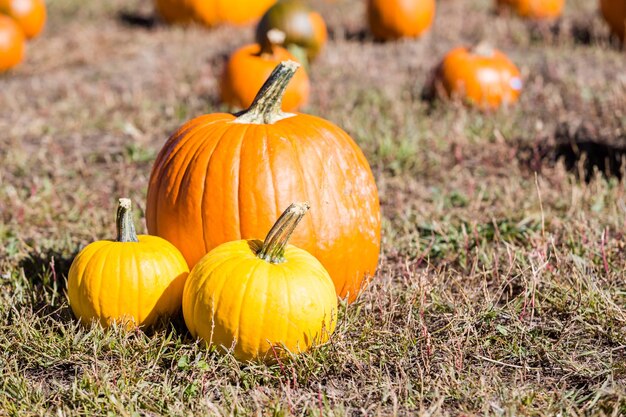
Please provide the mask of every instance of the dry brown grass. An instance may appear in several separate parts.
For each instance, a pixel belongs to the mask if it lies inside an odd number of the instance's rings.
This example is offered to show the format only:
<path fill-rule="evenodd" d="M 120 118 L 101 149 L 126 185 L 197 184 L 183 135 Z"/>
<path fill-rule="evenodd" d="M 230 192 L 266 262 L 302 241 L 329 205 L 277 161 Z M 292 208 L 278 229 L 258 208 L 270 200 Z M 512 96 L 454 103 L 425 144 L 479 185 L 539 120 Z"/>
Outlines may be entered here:
<path fill-rule="evenodd" d="M 72 317 L 63 291 L 71 257 L 90 240 L 111 237 L 113 207 L 118 196 L 130 196 L 143 209 L 148 174 L 154 157 L 170 132 L 192 116 L 219 109 L 215 82 L 227 52 L 252 38 L 252 29 L 221 28 L 213 31 L 127 25 L 120 18 L 120 12 L 151 16 L 150 1 L 49 1 L 50 21 L 45 35 L 30 45 L 27 63 L 0 80 L 0 415 L 416 415 L 625 415 L 626 405 L 626 186 L 614 177 L 605 177 L 573 152 L 567 163 L 556 161 L 566 142 L 599 143 L 587 158 L 626 147 L 626 81 L 623 52 L 609 38 L 591 0 L 569 0 L 565 17 L 554 27 L 543 27 L 491 14 L 489 0 L 439 0 L 436 27 L 425 39 L 390 44 L 374 43 L 364 30 L 363 5 L 358 1 L 315 2 L 328 20 L 333 39 L 313 69 L 314 91 L 309 111 L 342 125 L 363 147 L 376 175 L 384 211 L 384 236 L 380 267 L 374 282 L 355 305 L 342 309 L 340 326 L 329 345 L 277 366 L 239 365 L 230 357 L 209 352 L 192 341 L 180 320 L 148 334 L 81 328 Z M 428 102 L 419 99 L 430 72 L 445 51 L 459 43 L 472 43 L 485 37 L 509 54 L 525 74 L 526 89 L 518 107 L 487 115 L 454 103 Z"/>

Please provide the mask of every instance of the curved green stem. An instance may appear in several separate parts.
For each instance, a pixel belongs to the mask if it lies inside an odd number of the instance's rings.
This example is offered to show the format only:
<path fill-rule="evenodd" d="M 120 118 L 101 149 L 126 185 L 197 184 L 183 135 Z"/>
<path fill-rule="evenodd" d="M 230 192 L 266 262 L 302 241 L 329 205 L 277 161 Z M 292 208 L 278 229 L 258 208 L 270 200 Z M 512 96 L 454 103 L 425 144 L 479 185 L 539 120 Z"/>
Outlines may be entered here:
<path fill-rule="evenodd" d="M 275 68 L 256 96 L 251 106 L 246 110 L 238 114 L 235 123 L 250 124 L 272 124 L 279 120 L 286 118 L 290 115 L 281 110 L 283 96 L 288 85 L 297 70 L 301 66 L 297 62 L 291 61 L 283 61 Z"/>
<path fill-rule="evenodd" d="M 291 235 L 310 207 L 309 203 L 292 203 L 282 214 L 271 229 L 265 239 L 261 248 L 257 254 L 259 258 L 275 264 L 285 262 L 284 254 L 285 248 Z"/>
<path fill-rule="evenodd" d="M 139 242 L 135 229 L 132 212 L 132 204 L 130 199 L 126 198 L 120 198 L 118 201 L 117 215 L 116 219 L 117 233 L 117 242 Z"/>

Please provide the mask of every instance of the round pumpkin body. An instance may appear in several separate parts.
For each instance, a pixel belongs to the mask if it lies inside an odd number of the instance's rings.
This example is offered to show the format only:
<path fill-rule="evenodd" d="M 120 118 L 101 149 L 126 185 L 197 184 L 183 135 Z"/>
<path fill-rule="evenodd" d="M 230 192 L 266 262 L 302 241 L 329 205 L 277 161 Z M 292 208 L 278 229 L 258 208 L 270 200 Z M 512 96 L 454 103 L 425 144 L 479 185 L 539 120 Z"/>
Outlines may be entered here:
<path fill-rule="evenodd" d="M 285 263 L 274 264 L 258 258 L 257 253 L 264 242 L 240 240 L 223 244 L 212 250 L 193 268 L 185 286 L 183 298 L 183 313 L 186 324 L 191 334 L 223 349 L 232 351 L 237 360 L 270 360 L 285 353 L 282 348 L 294 353 L 304 353 L 313 346 L 326 342 L 335 329 L 337 309 L 337 296 L 330 276 L 317 259 L 305 251 L 290 245 L 285 248 Z"/>
<path fill-rule="evenodd" d="M 220 24 L 227 24 L 240 25 L 247 24 L 260 18 L 263 14 L 276 0 L 155 0 L 155 4 L 157 11 L 166 22 L 177 24 L 188 24 L 194 22 L 210 27 Z"/>
<path fill-rule="evenodd" d="M 68 295 L 71 307 L 75 315 L 85 326 L 97 320 L 104 328 L 116 323 L 129 327 L 153 325 L 160 317 L 172 316 L 180 310 L 184 285 L 189 269 L 181 253 L 171 244 L 160 237 L 145 235 L 136 236 L 136 241 L 122 241 L 108 240 L 91 243 L 82 250 L 73 261 L 68 276 Z"/>
<path fill-rule="evenodd" d="M 23 30 L 25 36 L 29 39 L 33 38 L 40 34 L 44 27 L 47 16 L 46 7 L 43 0 L 0 0 L 0 14 L 7 14 L 15 20 Z"/>
<path fill-rule="evenodd" d="M 432 26 L 436 10 L 435 0 L 368 0 L 367 6 L 369 26 L 375 38 L 386 40 L 393 40 L 404 37 L 419 37 Z"/>
<path fill-rule="evenodd" d="M 608 24 L 611 30 L 622 42 L 626 41 L 626 0 L 600 0 L 600 7 L 602 15 Z"/>
<path fill-rule="evenodd" d="M 495 109 L 503 105 L 508 105 L 517 101 L 521 92 L 523 83 L 518 68 L 501 52 L 491 48 L 480 46 L 474 49 L 462 47 L 455 48 L 446 55 L 439 69 L 439 78 L 442 85 L 450 96 L 464 99 L 484 109 Z"/>
<path fill-rule="evenodd" d="M 22 30 L 16 22 L 11 18 L 4 15 L 0 15 L 0 73 L 14 67 L 21 63 L 24 57 L 26 40 Z"/>
<path fill-rule="evenodd" d="M 563 9 L 565 4 L 565 0 L 496 0 L 496 6 L 499 8 L 507 8 L 511 9 L 521 17 L 540 20 L 552 20 L 558 18 L 562 15 Z"/>
<path fill-rule="evenodd" d="M 316 257 L 330 273 L 339 295 L 353 301 L 376 269 L 380 246 L 380 210 L 376 185 L 365 156 L 351 138 L 342 129 L 323 119 L 305 114 L 284 114 L 272 121 L 253 122 L 247 117 L 253 114 L 256 103 L 243 115 L 213 114 L 201 116 L 186 123 L 169 139 L 157 157 L 149 183 L 146 215 L 149 233 L 164 237 L 179 248 L 191 266 L 195 265 L 204 254 L 223 243 L 234 240 L 259 238 L 268 230 L 279 211 L 292 201 L 308 200 L 312 206 L 311 214 L 293 237 L 293 243 Z M 260 105 L 270 101 L 263 94 L 267 83 L 262 90 Z"/>
<path fill-rule="evenodd" d="M 279 46 L 271 46 L 271 53 L 262 53 L 259 44 L 250 44 L 239 49 L 232 54 L 225 67 L 220 86 L 221 99 L 225 103 L 237 109 L 244 109 L 250 106 L 260 88 L 276 66 L 283 60 L 296 60 L 287 50 Z M 283 111 L 294 111 L 306 104 L 310 93 L 310 82 L 306 71 L 299 71 L 287 88 L 283 101 L 282 107 Z"/>
<path fill-rule="evenodd" d="M 284 44 L 286 47 L 295 46 L 304 49 L 308 60 L 314 60 L 321 51 L 327 40 L 328 35 L 326 25 L 321 15 L 313 10 L 300 0 L 282 0 L 277 3 L 266 12 L 261 19 L 257 27 L 256 34 L 256 41 L 266 49 L 271 47 L 272 43 L 268 36 L 268 32 L 273 29 L 277 29 L 285 34 Z"/>

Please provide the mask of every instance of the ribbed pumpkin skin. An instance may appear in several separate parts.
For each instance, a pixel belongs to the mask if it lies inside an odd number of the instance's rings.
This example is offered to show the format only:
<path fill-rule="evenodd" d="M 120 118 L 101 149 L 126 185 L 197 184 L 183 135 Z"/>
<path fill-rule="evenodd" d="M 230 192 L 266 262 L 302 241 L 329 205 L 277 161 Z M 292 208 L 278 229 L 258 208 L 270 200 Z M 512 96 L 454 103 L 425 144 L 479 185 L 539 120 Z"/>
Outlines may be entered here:
<path fill-rule="evenodd" d="M 521 92 L 522 85 L 521 74 L 515 65 L 501 51 L 493 50 L 493 56 L 485 56 L 472 52 L 469 48 L 460 47 L 454 49 L 447 54 L 440 67 L 440 78 L 443 86 L 449 95 L 466 99 L 484 109 L 495 109 L 504 104 L 511 104 L 517 101 Z"/>
<path fill-rule="evenodd" d="M 496 0 L 496 6 L 500 8 L 504 7 L 508 7 L 512 9 L 520 16 L 525 18 L 542 20 L 545 19 L 549 20 L 559 18 L 562 14 L 565 3 L 565 0 Z"/>
<path fill-rule="evenodd" d="M 258 44 L 250 44 L 239 49 L 232 54 L 223 72 L 220 87 L 221 98 L 223 102 L 241 110 L 250 106 L 260 88 L 276 66 L 282 61 L 289 60 L 296 60 L 287 50 L 279 46 L 272 46 L 272 54 L 260 54 L 261 48 Z M 295 111 L 307 103 L 310 92 L 310 82 L 306 71 L 298 71 L 287 88 L 282 105 L 282 110 L 289 112 Z"/>
<path fill-rule="evenodd" d="M 260 18 L 266 10 L 274 4 L 276 0 L 155 0 L 155 4 L 157 11 L 167 23 L 186 24 L 194 22 L 210 27 L 220 24 L 227 24 L 240 25 L 247 24 Z"/>
<path fill-rule="evenodd" d="M 106 328 L 115 322 L 132 326 L 150 326 L 162 316 L 171 316 L 180 310 L 184 285 L 189 269 L 184 259 L 178 250 L 168 242 L 158 237 L 145 235 L 138 235 L 139 242 L 125 243 L 105 240 L 91 243 L 80 252 L 73 262 L 68 275 L 68 294 L 72 310 L 84 325 L 88 325 L 95 320 L 100 322 Z"/>
<path fill-rule="evenodd" d="M 146 216 L 149 231 L 170 241 L 182 252 L 191 268 L 208 251 L 225 242 L 242 239 L 262 238 L 285 207 L 294 201 L 309 201 L 312 209 L 293 236 L 290 242 L 315 256 L 329 272 L 339 295 L 353 301 L 364 284 L 364 278 L 375 273 L 380 247 L 380 211 L 376 184 L 363 153 L 345 132 L 328 121 L 309 115 L 298 114 L 269 125 L 232 123 L 236 116 L 228 114 L 213 114 L 199 117 L 183 125 L 168 141 L 157 157 L 149 183 Z"/>
<path fill-rule="evenodd" d="M 0 14 L 6 14 L 12 17 L 19 25 L 28 39 L 32 39 L 41 33 L 44 28 L 47 16 L 46 7 L 43 0 L 0 0 Z"/>
<path fill-rule="evenodd" d="M 626 0 L 600 0 L 600 8 L 603 16 L 614 34 L 622 41 L 626 41 Z"/>
<path fill-rule="evenodd" d="M 431 27 L 435 16 L 436 5 L 434 0 L 368 0 L 367 6 L 368 14 L 368 18 L 370 29 L 376 38 L 386 40 L 393 40 L 405 37 L 419 37 Z"/>
<path fill-rule="evenodd" d="M 0 15 L 0 73 L 14 67 L 21 63 L 24 57 L 25 47 L 26 41 L 23 32 L 17 23 L 11 18 L 4 15 Z"/>
<path fill-rule="evenodd" d="M 256 32 L 256 40 L 258 44 L 269 46 L 270 42 L 266 33 L 272 29 L 277 29 L 283 32 L 286 36 L 283 44 L 286 46 L 293 44 L 302 48 L 306 51 L 308 60 L 313 60 L 318 56 L 326 42 L 328 35 L 326 25 L 321 15 L 313 10 L 305 3 L 300 0 L 283 0 L 278 2 L 265 13 L 259 22 Z"/>
<path fill-rule="evenodd" d="M 257 257 L 256 252 L 264 242 L 240 240 L 220 245 L 204 257 L 192 270 L 186 283 L 183 296 L 183 312 L 186 324 L 192 335 L 227 350 L 234 347 L 233 354 L 239 361 L 270 360 L 277 354 L 281 355 L 281 345 L 294 353 L 305 352 L 315 345 L 326 342 L 335 329 L 337 309 L 337 298 L 332 280 L 319 261 L 305 251 L 290 245 L 286 246 L 284 263 L 272 264 Z"/>

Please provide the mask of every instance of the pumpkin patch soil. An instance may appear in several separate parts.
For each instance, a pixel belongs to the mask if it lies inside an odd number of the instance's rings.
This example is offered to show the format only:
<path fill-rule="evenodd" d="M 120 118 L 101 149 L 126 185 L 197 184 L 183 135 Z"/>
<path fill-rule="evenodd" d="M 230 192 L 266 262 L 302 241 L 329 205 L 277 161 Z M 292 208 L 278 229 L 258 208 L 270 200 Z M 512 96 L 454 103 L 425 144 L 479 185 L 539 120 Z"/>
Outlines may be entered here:
<path fill-rule="evenodd" d="M 313 1 L 329 24 L 329 43 L 312 67 L 309 111 L 342 126 L 362 147 L 374 171 L 383 207 L 383 242 L 379 271 L 358 302 L 341 310 L 337 329 L 330 343 L 303 356 L 273 365 L 243 365 L 194 343 L 180 318 L 148 332 L 81 328 L 71 314 L 65 291 L 69 262 L 78 251 L 93 240 L 115 237 L 111 218 L 118 196 L 134 200 L 138 232 L 145 232 L 143 215 L 150 168 L 159 149 L 178 126 L 198 114 L 220 110 L 218 80 L 228 53 L 254 38 L 254 28 L 185 29 L 167 26 L 154 19 L 150 0 L 56 0 L 48 2 L 48 23 L 43 35 L 29 43 L 27 60 L 15 70 L 0 77 L 0 415 L 262 415 L 578 415 L 617 415 L 626 413 L 626 201 L 624 151 L 626 133 L 626 78 L 624 52 L 610 36 L 593 0 L 569 0 L 562 20 L 545 26 L 493 13 L 491 0 L 438 0 L 435 26 L 424 38 L 390 43 L 374 42 L 366 29 L 365 2 L 355 0 Z M 517 106 L 486 114 L 454 102 L 421 99 L 424 87 L 442 56 L 454 46 L 486 40 L 505 52 L 521 70 L 526 85 Z"/>

